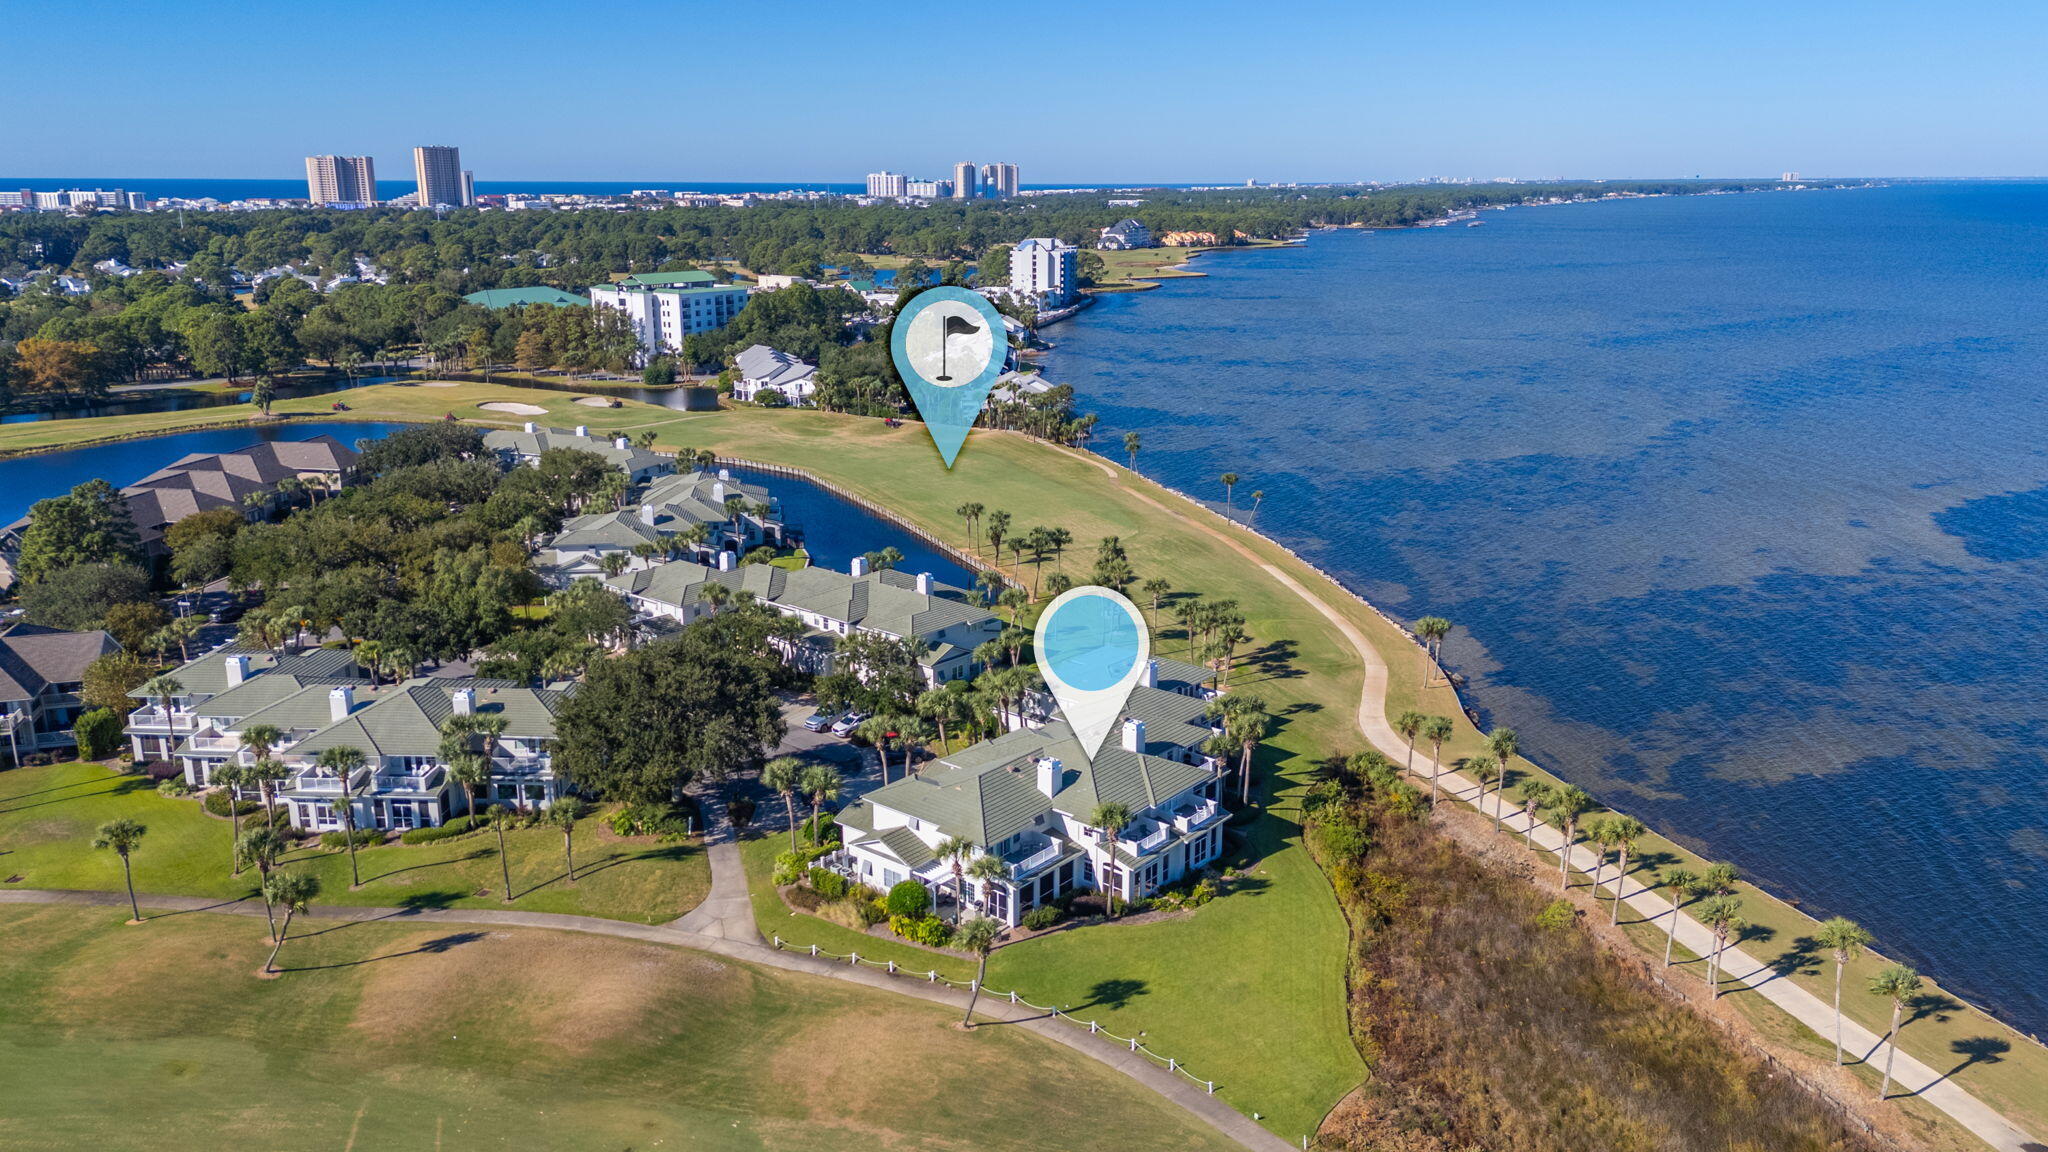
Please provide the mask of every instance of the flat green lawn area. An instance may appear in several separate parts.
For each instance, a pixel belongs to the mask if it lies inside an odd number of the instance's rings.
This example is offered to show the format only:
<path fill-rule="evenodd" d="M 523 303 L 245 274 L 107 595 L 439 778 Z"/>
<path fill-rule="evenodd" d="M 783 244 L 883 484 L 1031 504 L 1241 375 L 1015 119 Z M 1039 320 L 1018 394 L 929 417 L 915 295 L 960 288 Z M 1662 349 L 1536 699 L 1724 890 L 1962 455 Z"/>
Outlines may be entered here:
<path fill-rule="evenodd" d="M 0 888 L 120 890 L 123 878 L 118 856 L 89 847 L 97 826 L 109 820 L 133 817 L 149 829 L 133 860 L 137 891 L 237 898 L 255 893 L 255 874 L 229 875 L 230 823 L 206 813 L 195 798 L 160 797 L 148 781 L 97 764 L 69 763 L 0 773 L 0 881 Z M 507 836 L 515 908 L 660 923 L 673 919 L 699 904 L 709 889 L 709 866 L 698 843 L 615 837 L 597 818 L 579 822 L 576 838 L 578 880 L 567 883 L 562 834 L 551 828 L 520 829 Z M 356 857 L 365 884 L 350 892 L 347 853 L 313 848 L 291 852 L 285 865 L 313 872 L 323 882 L 324 904 L 504 908 L 496 834 L 485 831 L 421 845 L 392 844 L 360 850 Z"/>
<path fill-rule="evenodd" d="M 282 978 L 258 978 L 265 951 L 262 919 L 190 913 L 125 927 L 121 911 L 46 906 L 0 907 L 0 1145 L 12 1149 L 153 1149 L 207 1147 L 375 1149 L 705 1149 L 714 1152 L 832 1149 L 1184 1149 L 1217 1152 L 1236 1146 L 1166 1102 L 1092 1060 L 1019 1029 L 955 1030 L 952 1012 L 886 993 L 773 971 L 689 950 L 567 933 L 301 921 L 281 955 Z"/>
<path fill-rule="evenodd" d="M 857 952 L 861 957 L 882 963 L 894 960 L 900 967 L 917 972 L 936 971 L 943 976 L 960 982 L 972 978 L 975 966 L 971 961 L 892 938 L 872 936 L 810 914 L 795 912 L 783 901 L 772 883 L 775 857 L 790 846 L 786 834 L 766 834 L 743 840 L 740 845 L 757 924 L 764 938 L 777 937 L 800 948 L 816 945 L 821 951 L 842 955 Z"/>

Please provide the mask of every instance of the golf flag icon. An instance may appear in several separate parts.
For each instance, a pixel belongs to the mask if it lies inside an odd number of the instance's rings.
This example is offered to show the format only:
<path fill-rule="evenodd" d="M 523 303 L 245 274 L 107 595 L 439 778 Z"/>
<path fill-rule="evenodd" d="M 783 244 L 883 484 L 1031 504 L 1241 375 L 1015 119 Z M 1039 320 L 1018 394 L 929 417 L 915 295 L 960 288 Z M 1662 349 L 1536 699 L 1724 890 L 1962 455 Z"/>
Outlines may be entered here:
<path fill-rule="evenodd" d="M 954 285 L 925 289 L 906 304 L 893 323 L 890 340 L 895 364 L 946 466 L 951 468 L 1005 363 L 1008 348 L 1003 317 L 993 304 L 977 293 Z"/>

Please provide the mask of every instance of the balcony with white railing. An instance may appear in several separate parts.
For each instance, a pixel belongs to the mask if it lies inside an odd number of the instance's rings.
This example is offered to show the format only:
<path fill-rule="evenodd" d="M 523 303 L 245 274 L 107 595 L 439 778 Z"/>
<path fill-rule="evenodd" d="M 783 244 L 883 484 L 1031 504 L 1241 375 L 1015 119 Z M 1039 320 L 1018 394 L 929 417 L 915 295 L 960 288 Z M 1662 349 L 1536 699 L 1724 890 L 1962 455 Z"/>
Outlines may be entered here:
<path fill-rule="evenodd" d="M 239 741 L 231 738 L 209 737 L 194 736 L 187 741 L 187 746 L 190 751 L 205 753 L 220 753 L 225 754 L 238 752 L 242 747 Z"/>
<path fill-rule="evenodd" d="M 129 714 L 127 726 L 131 732 L 158 734 L 169 732 L 192 732 L 198 728 L 198 718 L 190 713 L 173 712 L 167 715 L 161 708 L 142 708 Z"/>
<path fill-rule="evenodd" d="M 375 774 L 371 783 L 373 791 L 380 793 L 386 792 L 403 793 L 430 793 L 438 790 L 445 778 L 445 769 L 437 765 L 414 771 L 379 772 Z"/>
<path fill-rule="evenodd" d="M 340 778 L 330 776 L 317 776 L 308 774 L 295 777 L 289 783 L 288 791 L 299 793 L 331 795 L 340 795 L 342 790 Z"/>
<path fill-rule="evenodd" d="M 1022 880 L 1033 873 L 1058 861 L 1065 853 L 1067 846 L 1059 841 L 1049 839 L 1035 849 L 1028 845 L 1004 857 L 1010 864 L 1010 874 L 1013 880 Z"/>
<path fill-rule="evenodd" d="M 1141 857 L 1156 851 L 1167 843 L 1174 836 L 1174 829 L 1171 825 L 1161 823 L 1145 835 L 1129 842 L 1135 855 Z"/>
<path fill-rule="evenodd" d="M 1214 799 L 1205 799 L 1196 803 L 1183 805 L 1173 811 L 1173 827 L 1184 835 L 1208 824 L 1220 814 L 1221 806 Z"/>

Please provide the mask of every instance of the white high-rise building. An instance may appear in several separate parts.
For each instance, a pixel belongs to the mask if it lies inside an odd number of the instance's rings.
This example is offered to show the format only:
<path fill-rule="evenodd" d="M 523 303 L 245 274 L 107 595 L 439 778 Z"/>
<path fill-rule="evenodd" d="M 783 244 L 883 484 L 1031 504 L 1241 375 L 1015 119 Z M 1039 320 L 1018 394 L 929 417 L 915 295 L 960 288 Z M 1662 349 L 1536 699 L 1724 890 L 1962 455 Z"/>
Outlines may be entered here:
<path fill-rule="evenodd" d="M 718 286 L 680 288 L 617 284 L 592 287 L 588 292 L 593 306 L 622 310 L 632 322 L 644 353 L 650 356 L 681 351 L 684 338 L 690 334 L 713 330 L 731 322 L 746 305 L 748 293 L 744 287 Z"/>
<path fill-rule="evenodd" d="M 437 205 L 460 206 L 470 202 L 464 195 L 464 183 L 458 148 L 450 146 L 420 146 L 413 149 L 414 167 L 417 187 L 416 202 L 420 207 L 432 208 Z"/>
<path fill-rule="evenodd" d="M 914 198 L 935 199 L 951 197 L 954 185 L 949 181 L 943 180 L 916 179 L 907 181 L 905 195 Z"/>
<path fill-rule="evenodd" d="M 1015 164 L 1001 163 L 992 163 L 981 166 L 981 195 L 986 198 L 1004 198 L 1017 196 L 1019 187 L 1019 177 L 1018 168 Z"/>
<path fill-rule="evenodd" d="M 875 198 L 900 198 L 908 195 L 907 188 L 908 179 L 904 174 L 882 171 L 867 174 L 867 196 Z"/>
<path fill-rule="evenodd" d="M 322 155 L 307 157 L 305 161 L 308 186 L 308 199 L 315 206 L 334 204 L 370 204 L 376 202 L 376 182 L 373 159 L 366 156 L 351 156 Z"/>
<path fill-rule="evenodd" d="M 978 169 L 973 162 L 960 162 L 955 165 L 954 170 L 952 196 L 956 199 L 975 199 L 978 193 Z"/>
<path fill-rule="evenodd" d="M 1015 292 L 1036 297 L 1043 303 L 1057 305 L 1069 299 L 1078 286 L 1078 248 L 1056 238 L 1029 238 L 1016 245 L 1010 256 L 1010 287 Z"/>

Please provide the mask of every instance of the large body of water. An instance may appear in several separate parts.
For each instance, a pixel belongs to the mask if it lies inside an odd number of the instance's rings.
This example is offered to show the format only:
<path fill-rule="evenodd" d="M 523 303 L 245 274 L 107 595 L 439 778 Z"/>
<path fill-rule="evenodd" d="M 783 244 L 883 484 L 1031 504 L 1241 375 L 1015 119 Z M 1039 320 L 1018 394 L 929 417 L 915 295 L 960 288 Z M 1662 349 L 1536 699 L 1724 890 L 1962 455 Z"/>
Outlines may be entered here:
<path fill-rule="evenodd" d="M 1628 201 L 1484 213 L 1486 227 L 1316 234 L 1304 247 L 1201 258 L 1204 277 L 1115 298 L 1054 329 L 1047 372 L 1103 418 L 1096 444 L 1115 455 L 1125 430 L 1142 432 L 1141 470 L 1184 491 L 1220 501 L 1219 473 L 1240 472 L 1237 500 L 1264 491 L 1257 523 L 1398 617 L 1444 614 L 1458 624 L 1447 653 L 1488 724 L 1514 725 L 1534 759 L 1821 914 L 1851 914 L 1878 933 L 1881 945 L 2036 1034 L 2048 1026 L 2048 749 L 2048 185 L 1953 185 Z"/>

